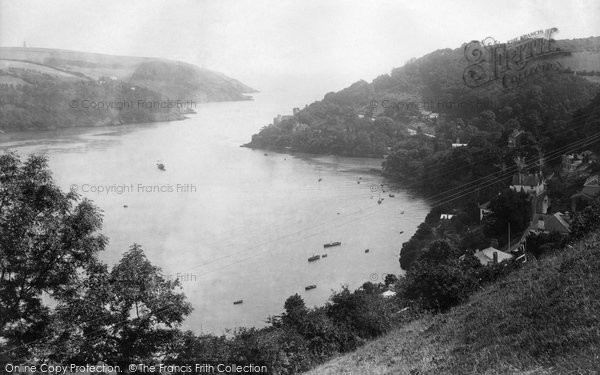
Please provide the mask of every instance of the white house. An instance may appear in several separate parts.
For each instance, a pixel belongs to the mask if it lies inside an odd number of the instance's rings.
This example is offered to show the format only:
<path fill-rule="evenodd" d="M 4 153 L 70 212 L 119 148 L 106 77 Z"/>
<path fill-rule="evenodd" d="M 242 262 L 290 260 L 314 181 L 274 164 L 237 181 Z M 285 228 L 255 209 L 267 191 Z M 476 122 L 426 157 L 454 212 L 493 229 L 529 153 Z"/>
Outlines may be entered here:
<path fill-rule="evenodd" d="M 513 175 L 511 184 L 510 189 L 517 192 L 523 191 L 529 194 L 539 195 L 545 191 L 545 186 L 543 177 L 541 173 L 529 174 L 518 173 L 518 174 Z"/>
<path fill-rule="evenodd" d="M 489 264 L 498 263 L 508 260 L 512 259 L 513 255 L 499 250 L 493 247 L 488 247 L 488 248 L 475 252 L 474 255 L 480 262 L 484 266 Z"/>

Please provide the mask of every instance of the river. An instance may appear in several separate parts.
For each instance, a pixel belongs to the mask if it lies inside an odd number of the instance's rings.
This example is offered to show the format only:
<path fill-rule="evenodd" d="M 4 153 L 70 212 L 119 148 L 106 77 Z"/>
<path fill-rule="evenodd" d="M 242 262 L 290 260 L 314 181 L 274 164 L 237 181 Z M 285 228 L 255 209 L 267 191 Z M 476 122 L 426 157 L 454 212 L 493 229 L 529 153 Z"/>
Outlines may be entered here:
<path fill-rule="evenodd" d="M 34 152 L 47 154 L 56 183 L 64 189 L 74 188 L 101 208 L 104 214 L 103 232 L 111 240 L 100 258 L 111 264 L 116 263 L 132 243 L 141 244 L 149 260 L 161 268 L 166 277 L 179 278 L 184 292 L 195 309 L 183 325 L 197 332 L 222 334 L 227 329 L 243 326 L 264 326 L 267 316 L 281 313 L 285 298 L 299 292 L 308 306 L 323 305 L 334 290 L 346 285 L 353 289 L 368 281 L 381 281 L 386 273 L 400 273 L 398 255 L 402 243 L 408 240 L 428 212 L 428 205 L 371 170 L 380 169 L 381 159 L 349 158 L 330 156 L 291 155 L 239 147 L 277 114 L 291 114 L 292 106 L 301 106 L 317 98 L 288 91 L 258 93 L 253 101 L 198 104 L 195 114 L 183 121 L 17 134 L 0 138 L 0 148 L 16 150 L 23 155 Z M 306 259 L 315 253 L 327 256 L 310 264 Z M 341 241 L 341 246 L 324 249 L 323 243 Z M 158 159 L 166 165 L 166 171 L 157 170 Z M 305 286 L 315 284 L 317 289 L 305 291 Z M 382 204 L 376 204 L 380 195 L 385 198 Z M 234 305 L 233 301 L 241 299 L 243 304 Z"/>

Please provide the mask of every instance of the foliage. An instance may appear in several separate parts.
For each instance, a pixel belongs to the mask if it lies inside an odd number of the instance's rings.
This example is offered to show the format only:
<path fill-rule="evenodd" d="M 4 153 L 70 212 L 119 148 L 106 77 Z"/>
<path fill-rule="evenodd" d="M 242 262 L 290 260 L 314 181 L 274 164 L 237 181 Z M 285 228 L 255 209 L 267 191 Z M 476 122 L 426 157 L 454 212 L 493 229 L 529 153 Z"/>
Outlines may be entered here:
<path fill-rule="evenodd" d="M 476 281 L 469 273 L 470 268 L 462 265 L 459 259 L 459 252 L 444 241 L 435 241 L 422 253 L 414 264 L 407 270 L 405 278 L 401 280 L 398 290 L 404 299 L 416 301 L 424 310 L 443 311 L 465 300 L 473 291 L 476 285 Z"/>
<path fill-rule="evenodd" d="M 43 292 L 60 301 L 68 297 L 67 291 L 69 286 L 81 281 L 80 271 L 86 269 L 97 261 L 96 255 L 105 248 L 106 238 L 97 233 L 101 226 L 101 213 L 89 200 L 79 200 L 77 195 L 71 192 L 65 194 L 54 184 L 44 156 L 32 155 L 23 163 L 15 153 L 7 153 L 0 156 L 0 335 L 10 338 L 11 342 L 23 342 L 33 338 L 47 322 L 49 311 L 42 301 Z"/>

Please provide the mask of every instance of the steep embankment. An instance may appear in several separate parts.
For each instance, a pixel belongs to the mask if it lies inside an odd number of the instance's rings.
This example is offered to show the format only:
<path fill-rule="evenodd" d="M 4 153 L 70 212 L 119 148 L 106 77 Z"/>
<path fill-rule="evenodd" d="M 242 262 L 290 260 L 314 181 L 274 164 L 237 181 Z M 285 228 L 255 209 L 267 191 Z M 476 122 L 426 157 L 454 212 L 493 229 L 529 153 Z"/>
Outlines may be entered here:
<path fill-rule="evenodd" d="M 219 73 L 197 67 L 190 64 L 162 59 L 120 56 L 50 49 L 2 47 L 0 51 L 0 130 L 28 130 L 51 129 L 63 127 L 90 126 L 183 119 L 185 114 L 194 109 L 196 103 L 212 101 L 246 100 L 250 98 L 244 94 L 256 91 L 236 80 Z"/>
<path fill-rule="evenodd" d="M 421 318 L 353 352 L 331 361 L 309 373 L 314 375 L 335 374 L 572 374 L 591 374 L 600 369 L 600 262 L 600 231 L 587 238 L 539 261 L 531 260 L 523 268 L 476 294 L 466 303 L 438 316 Z"/>

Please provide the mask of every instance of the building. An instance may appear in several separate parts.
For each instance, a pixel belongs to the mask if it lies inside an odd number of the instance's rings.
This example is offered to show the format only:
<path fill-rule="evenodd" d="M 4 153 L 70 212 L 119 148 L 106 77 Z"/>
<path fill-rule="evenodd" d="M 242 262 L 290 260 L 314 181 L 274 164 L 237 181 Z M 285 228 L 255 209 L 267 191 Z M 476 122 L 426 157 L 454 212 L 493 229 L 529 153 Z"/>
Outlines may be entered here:
<path fill-rule="evenodd" d="M 273 125 L 277 126 L 281 124 L 282 121 L 292 119 L 294 118 L 294 116 L 286 115 L 281 116 L 283 115 L 278 114 L 273 120 Z"/>
<path fill-rule="evenodd" d="M 452 143 L 452 148 L 456 148 L 468 146 L 467 145 L 466 143 L 462 143 L 460 142 L 460 138 L 457 137 L 456 139 L 456 143 Z"/>
<path fill-rule="evenodd" d="M 583 164 L 583 160 L 579 159 L 578 155 L 574 154 L 569 154 L 571 155 L 562 155 L 562 163 L 561 161 L 562 168 L 562 172 L 566 174 L 571 173 L 573 172 Z"/>
<path fill-rule="evenodd" d="M 546 233 L 557 232 L 562 235 L 566 236 L 570 234 L 571 230 L 569 222 L 569 217 L 562 213 L 558 212 L 553 214 L 536 214 L 533 219 L 529 231 L 531 233 Z"/>
<path fill-rule="evenodd" d="M 484 216 L 487 214 L 493 213 L 491 212 L 493 211 L 489 209 L 490 201 L 488 201 L 482 204 L 478 204 L 480 217 L 480 222 L 482 221 Z"/>
<path fill-rule="evenodd" d="M 520 173 L 513 175 L 511 184 L 510 189 L 517 192 L 523 191 L 529 194 L 536 195 L 536 196 L 542 194 L 545 190 L 545 182 L 541 172 L 537 173 L 530 173 L 526 174 Z"/>
<path fill-rule="evenodd" d="M 565 174 L 573 173 L 574 172 L 581 167 L 589 165 L 589 162 L 595 161 L 599 160 L 596 154 L 589 150 L 579 153 L 566 154 L 562 155 L 562 172 Z"/>
<path fill-rule="evenodd" d="M 499 250 L 491 246 L 483 250 L 475 251 L 474 255 L 480 262 L 484 266 L 491 264 L 498 263 L 512 259 L 513 255 Z"/>
<path fill-rule="evenodd" d="M 591 201 L 600 195 L 600 175 L 593 175 L 586 180 L 584 184 L 582 189 L 577 193 L 571 196 L 571 210 L 575 212 L 584 208 L 589 205 Z"/>
<path fill-rule="evenodd" d="M 390 298 L 396 295 L 396 292 L 391 290 L 388 290 L 386 291 L 381 294 L 384 298 Z"/>
<path fill-rule="evenodd" d="M 441 214 L 440 217 L 441 221 L 442 219 L 449 220 L 451 219 L 455 216 L 452 214 Z"/>

